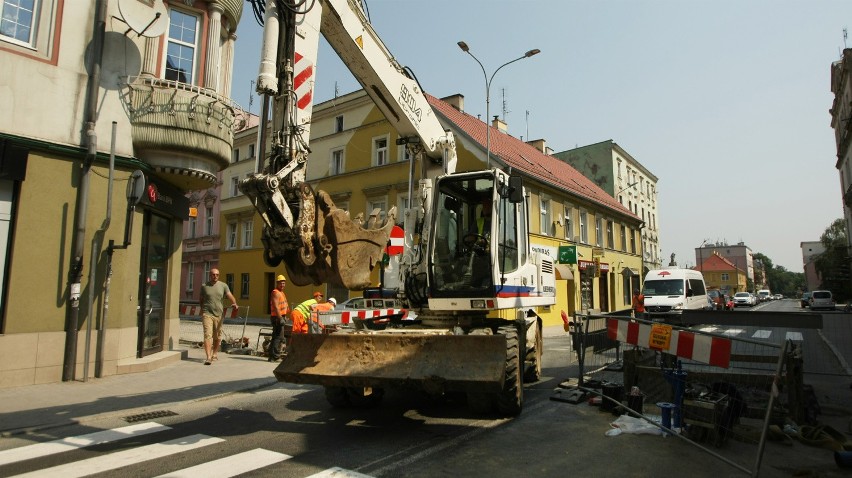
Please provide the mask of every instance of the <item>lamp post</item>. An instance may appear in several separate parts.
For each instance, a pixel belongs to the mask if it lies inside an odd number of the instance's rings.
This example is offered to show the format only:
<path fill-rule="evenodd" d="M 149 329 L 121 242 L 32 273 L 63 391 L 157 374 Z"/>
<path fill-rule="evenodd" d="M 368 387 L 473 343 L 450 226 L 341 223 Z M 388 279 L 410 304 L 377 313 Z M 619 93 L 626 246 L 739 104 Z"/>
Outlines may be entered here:
<path fill-rule="evenodd" d="M 486 94 L 486 136 L 487 158 L 487 168 L 490 168 L 490 130 L 491 128 L 489 123 L 490 119 L 490 88 L 491 82 L 498 71 L 508 65 L 515 62 L 535 55 L 541 52 L 539 49 L 533 49 L 528 51 L 522 56 L 505 63 L 496 69 L 489 78 L 482 63 L 471 53 L 467 44 L 463 41 L 456 42 L 461 49 L 461 50 L 471 56 L 479 65 L 485 78 Z"/>
<path fill-rule="evenodd" d="M 619 195 L 623 192 L 632 187 L 637 185 L 638 181 L 629 184 L 615 193 L 614 198 L 618 200 Z M 619 202 L 621 202 L 620 199 Z"/>

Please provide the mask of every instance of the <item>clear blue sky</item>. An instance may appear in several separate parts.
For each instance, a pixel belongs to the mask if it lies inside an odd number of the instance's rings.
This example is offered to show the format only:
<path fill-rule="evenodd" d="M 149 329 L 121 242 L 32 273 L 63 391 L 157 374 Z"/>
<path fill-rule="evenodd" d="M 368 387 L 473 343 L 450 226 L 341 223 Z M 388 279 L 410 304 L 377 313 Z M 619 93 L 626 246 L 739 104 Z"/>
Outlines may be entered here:
<path fill-rule="evenodd" d="M 491 75 L 495 68 L 535 47 L 543 53 L 502 68 L 491 83 L 491 115 L 500 114 L 506 104 L 509 134 L 526 139 L 544 138 L 555 152 L 612 139 L 658 177 L 658 219 L 664 264 L 674 252 L 680 265 L 695 265 L 695 250 L 704 240 L 743 243 L 791 271 L 802 272 L 800 242 L 817 240 L 832 221 L 843 216 L 831 119 L 830 67 L 844 47 L 843 29 L 852 22 L 852 0 L 629 0 L 613 1 L 527 0 L 371 0 L 367 4 L 374 28 L 400 63 L 411 68 L 426 91 L 437 97 L 463 93 L 467 113 L 485 117 L 485 79 L 477 63 L 457 47 L 463 39 Z M 246 3 L 236 45 L 232 98 L 246 109 L 259 62 L 261 30 Z M 333 98 L 336 86 L 341 95 L 360 87 L 323 39 L 317 64 L 316 103 Z M 250 110 L 259 112 L 257 96 Z"/>

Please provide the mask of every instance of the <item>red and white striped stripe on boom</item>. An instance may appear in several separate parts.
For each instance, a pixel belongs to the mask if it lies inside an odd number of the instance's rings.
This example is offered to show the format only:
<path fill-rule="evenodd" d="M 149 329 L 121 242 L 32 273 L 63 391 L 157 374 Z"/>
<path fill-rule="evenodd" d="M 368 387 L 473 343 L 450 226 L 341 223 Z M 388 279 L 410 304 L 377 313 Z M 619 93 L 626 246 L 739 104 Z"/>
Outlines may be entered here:
<path fill-rule="evenodd" d="M 731 340 L 723 338 L 695 333 L 683 330 L 673 329 L 668 350 L 662 351 L 687 359 L 723 368 L 728 368 L 730 364 L 731 348 Z M 607 319 L 608 338 L 641 347 L 649 348 L 652 325 L 615 319 Z"/>

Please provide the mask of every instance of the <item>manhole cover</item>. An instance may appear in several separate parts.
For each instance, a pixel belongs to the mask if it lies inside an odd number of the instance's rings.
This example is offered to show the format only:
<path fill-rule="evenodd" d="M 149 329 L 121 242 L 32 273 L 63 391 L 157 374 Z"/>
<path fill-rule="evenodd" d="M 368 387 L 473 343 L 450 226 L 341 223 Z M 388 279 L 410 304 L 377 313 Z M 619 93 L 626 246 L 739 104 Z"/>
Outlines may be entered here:
<path fill-rule="evenodd" d="M 161 411 L 149 412 L 130 416 L 122 418 L 127 422 L 137 422 L 164 417 L 171 416 L 176 416 L 177 413 L 167 410 L 162 410 Z"/>

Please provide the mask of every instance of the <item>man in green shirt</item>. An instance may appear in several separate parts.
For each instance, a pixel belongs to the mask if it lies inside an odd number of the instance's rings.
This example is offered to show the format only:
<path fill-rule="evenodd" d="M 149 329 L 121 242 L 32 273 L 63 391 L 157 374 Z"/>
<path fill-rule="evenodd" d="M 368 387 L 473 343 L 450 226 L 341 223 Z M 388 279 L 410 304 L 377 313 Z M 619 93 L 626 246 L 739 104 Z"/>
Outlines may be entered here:
<path fill-rule="evenodd" d="M 202 308 L 202 321 L 204 337 L 204 347 L 206 354 L 205 365 L 209 365 L 216 359 L 220 345 L 224 311 L 223 300 L 226 296 L 231 302 L 233 307 L 238 308 L 236 301 L 227 284 L 218 280 L 219 274 L 219 269 L 210 269 L 210 280 L 201 286 L 201 293 L 200 304 Z"/>

